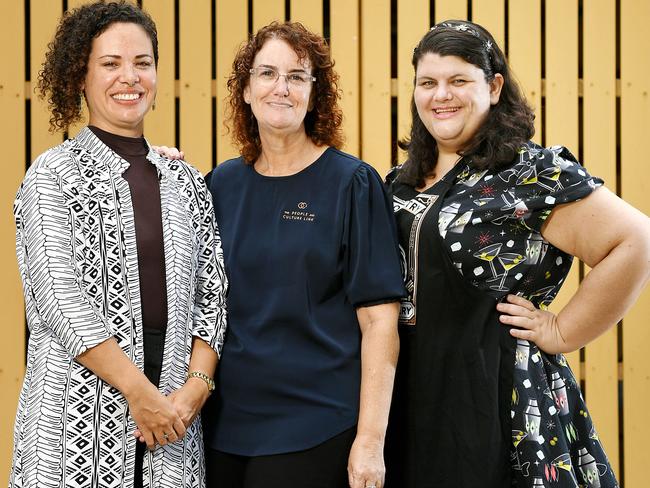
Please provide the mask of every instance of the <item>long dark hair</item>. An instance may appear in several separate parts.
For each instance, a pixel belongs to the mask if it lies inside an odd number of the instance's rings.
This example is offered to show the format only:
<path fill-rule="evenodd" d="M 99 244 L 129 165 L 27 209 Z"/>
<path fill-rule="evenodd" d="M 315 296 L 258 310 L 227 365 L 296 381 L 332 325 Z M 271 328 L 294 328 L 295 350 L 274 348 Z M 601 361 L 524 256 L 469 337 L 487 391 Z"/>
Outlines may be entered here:
<path fill-rule="evenodd" d="M 491 82 L 497 73 L 501 74 L 504 81 L 498 103 L 491 107 L 483 123 L 467 144 L 459 151 L 459 155 L 471 158 L 472 165 L 481 169 L 497 169 L 511 163 L 518 151 L 534 134 L 534 114 L 509 68 L 505 56 L 490 33 L 480 25 L 468 21 L 448 20 L 435 25 L 420 41 L 414 50 L 412 64 L 415 71 L 421 58 L 428 53 L 433 53 L 443 56 L 456 56 L 480 68 L 484 73 L 486 82 Z M 399 146 L 408 152 L 408 158 L 398 176 L 399 181 L 416 187 L 424 185 L 425 178 L 433 172 L 437 164 L 438 150 L 436 142 L 419 117 L 415 103 L 413 98 L 411 104 L 412 124 L 409 138 L 399 141 Z"/>

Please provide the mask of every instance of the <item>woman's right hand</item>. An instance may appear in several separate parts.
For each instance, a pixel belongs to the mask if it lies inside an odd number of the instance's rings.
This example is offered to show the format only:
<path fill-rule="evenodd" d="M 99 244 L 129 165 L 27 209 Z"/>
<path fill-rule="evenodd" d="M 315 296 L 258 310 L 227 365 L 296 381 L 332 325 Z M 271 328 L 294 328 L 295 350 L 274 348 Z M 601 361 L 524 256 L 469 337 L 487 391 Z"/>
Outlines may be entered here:
<path fill-rule="evenodd" d="M 162 446 L 176 441 L 184 436 L 186 430 L 182 420 L 169 398 L 162 394 L 150 383 L 146 388 L 140 389 L 126 397 L 132 415 L 135 421 L 140 435 L 140 439 L 144 438 L 148 448 L 153 449 L 156 443 Z"/>
<path fill-rule="evenodd" d="M 85 351 L 75 358 L 78 362 L 93 372 L 109 384 L 121 391 L 127 401 L 131 413 L 149 449 L 154 449 L 156 441 L 161 445 L 176 441 L 185 434 L 185 428 L 171 401 L 163 395 L 157 389 L 125 354 L 113 337 Z"/>
<path fill-rule="evenodd" d="M 151 146 L 154 151 L 163 156 L 167 158 L 172 160 L 183 159 L 184 157 L 184 152 L 174 147 L 160 146 Z"/>

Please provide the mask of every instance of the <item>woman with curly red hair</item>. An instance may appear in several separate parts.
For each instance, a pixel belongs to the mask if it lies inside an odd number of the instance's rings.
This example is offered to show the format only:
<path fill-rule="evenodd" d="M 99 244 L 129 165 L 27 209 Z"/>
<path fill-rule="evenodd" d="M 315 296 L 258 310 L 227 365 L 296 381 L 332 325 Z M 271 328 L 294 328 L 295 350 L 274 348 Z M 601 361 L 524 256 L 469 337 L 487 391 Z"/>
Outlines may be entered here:
<path fill-rule="evenodd" d="M 399 300 L 404 294 L 392 210 L 380 178 L 371 166 L 339 150 L 342 143 L 338 80 L 325 40 L 297 23 L 273 23 L 259 30 L 237 53 L 228 83 L 229 122 L 242 156 L 222 163 L 207 178 L 214 200 L 231 288 L 228 295 L 229 330 L 217 376 L 218 391 L 214 404 L 205 409 L 208 485 L 217 487 L 378 487 L 383 485 L 384 470 L 382 453 L 398 347 L 396 326 Z"/>

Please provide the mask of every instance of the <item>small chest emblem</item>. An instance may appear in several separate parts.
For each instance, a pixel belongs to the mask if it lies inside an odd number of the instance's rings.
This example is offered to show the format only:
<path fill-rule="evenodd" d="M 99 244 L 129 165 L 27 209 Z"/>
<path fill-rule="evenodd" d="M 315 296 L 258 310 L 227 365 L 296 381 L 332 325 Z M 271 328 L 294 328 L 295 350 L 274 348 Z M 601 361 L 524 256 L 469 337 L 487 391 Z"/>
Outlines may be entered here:
<path fill-rule="evenodd" d="M 284 220 L 310 222 L 314 222 L 316 218 L 316 214 L 310 211 L 306 210 L 309 205 L 308 202 L 303 201 L 299 201 L 292 209 L 287 209 L 283 210 L 281 218 Z"/>

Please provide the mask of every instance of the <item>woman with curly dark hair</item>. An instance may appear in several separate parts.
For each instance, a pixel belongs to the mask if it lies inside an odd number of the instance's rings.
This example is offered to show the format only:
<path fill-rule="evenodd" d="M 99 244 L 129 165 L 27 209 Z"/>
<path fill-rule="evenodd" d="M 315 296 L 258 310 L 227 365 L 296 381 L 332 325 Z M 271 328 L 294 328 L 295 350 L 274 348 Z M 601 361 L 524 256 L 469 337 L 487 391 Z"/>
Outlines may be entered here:
<path fill-rule="evenodd" d="M 464 21 L 446 21 L 435 25 L 415 47 L 412 62 L 415 70 L 411 138 L 403 142 L 409 160 L 389 174 L 408 294 L 401 304 L 399 322 L 401 349 L 387 439 L 387 488 L 433 488 L 578 486 L 612 488 L 618 485 L 593 426 L 578 385 L 562 353 L 578 349 L 618 321 L 640 293 L 650 274 L 650 224 L 648 218 L 604 188 L 601 180 L 590 176 L 565 147 L 543 148 L 528 140 L 533 134 L 533 115 L 512 75 L 504 55 L 488 31 L 476 24 Z M 569 303 L 556 316 L 546 310 L 567 275 L 574 255 L 593 268 Z"/>
<path fill-rule="evenodd" d="M 209 485 L 217 488 L 292 487 L 379 487 L 384 484 L 383 445 L 398 347 L 396 325 L 399 299 L 404 295 L 391 206 L 379 177 L 370 165 L 340 151 L 342 142 L 338 82 L 326 41 L 297 23 L 272 23 L 255 33 L 238 51 L 228 83 L 231 130 L 242 155 L 219 165 L 207 178 L 222 236 L 226 266 L 231 286 L 228 297 L 229 332 L 217 375 L 218 392 L 214 404 L 204 410 Z"/>
<path fill-rule="evenodd" d="M 50 104 L 52 129 L 67 130 L 71 123 L 80 119 L 82 100 L 88 106 L 89 124 L 75 137 L 41 154 L 30 167 L 16 197 L 17 254 L 24 288 L 27 321 L 30 331 L 26 371 L 16 419 L 10 487 L 121 487 L 156 486 L 172 488 L 204 486 L 204 460 L 200 422 L 194 420 L 213 387 L 212 376 L 225 333 L 225 276 L 211 198 L 200 174 L 184 162 L 171 162 L 152 151 L 143 136 L 143 120 L 156 96 L 157 37 L 155 24 L 145 12 L 128 2 L 94 2 L 65 14 L 49 47 L 38 85 Z"/>

